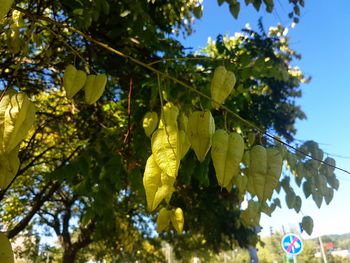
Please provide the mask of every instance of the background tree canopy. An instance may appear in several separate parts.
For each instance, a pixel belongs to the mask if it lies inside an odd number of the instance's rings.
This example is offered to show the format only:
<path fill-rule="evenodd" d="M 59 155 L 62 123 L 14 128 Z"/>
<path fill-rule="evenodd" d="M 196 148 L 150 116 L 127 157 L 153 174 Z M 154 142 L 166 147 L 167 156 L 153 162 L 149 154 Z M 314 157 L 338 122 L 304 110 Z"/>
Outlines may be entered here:
<path fill-rule="evenodd" d="M 339 184 L 334 174 L 335 160 L 324 157 L 316 142 L 309 141 L 297 148 L 285 147 L 294 140 L 296 120 L 306 117 L 294 100 L 302 95 L 300 84 L 307 81 L 298 67 L 291 66 L 291 62 L 301 57 L 288 47 L 289 40 L 282 25 L 266 31 L 260 22 L 260 32 L 246 29 L 234 36 L 219 36 L 199 53 L 188 53 L 176 36 L 180 34 L 192 34 L 192 21 L 201 17 L 203 5 L 201 1 L 115 0 L 71 0 L 66 1 L 4 1 L 9 4 L 0 8 L 0 75 L 3 105 L 5 100 L 17 92 L 25 93 L 36 107 L 35 121 L 19 148 L 20 167 L 8 184 L 2 186 L 0 211 L 2 231 L 11 239 L 24 234 L 31 243 L 23 253 L 28 257 L 39 259 L 45 251 L 50 251 L 58 262 L 83 262 L 91 258 L 111 262 L 151 262 L 162 261 L 161 242 L 166 241 L 172 245 L 177 257 L 190 258 L 195 253 L 210 253 L 229 249 L 236 244 L 242 247 L 255 246 L 258 240 L 255 230 L 262 212 L 270 215 L 281 202 L 271 192 L 285 190 L 287 207 L 300 212 L 301 199 L 291 187 L 290 180 L 292 174 L 298 186 L 302 187 L 306 197 L 311 196 L 319 208 L 324 200 L 328 204 Z M 148 211 L 143 180 L 147 160 L 154 150 L 143 128 L 144 115 L 148 112 L 155 112 L 162 121 L 167 137 L 171 126 L 166 120 L 166 105 L 173 105 L 187 119 L 194 111 L 211 111 L 216 128 L 237 133 L 244 141 L 246 157 L 250 153 L 251 159 L 239 160 L 239 174 L 225 187 L 219 185 L 210 151 L 200 163 L 194 151 L 190 149 L 179 164 L 168 202 L 162 201 L 153 212 Z M 67 89 L 63 84 L 67 65 L 72 65 L 90 76 L 106 74 L 107 83 L 104 93 L 95 103 L 87 104 L 83 89 L 72 98 L 67 98 Z M 274 186 L 262 176 L 253 177 L 252 151 L 255 146 L 274 149 L 284 163 L 283 176 L 279 173 Z M 221 107 L 213 107 L 211 87 L 214 71 L 220 65 L 236 75 L 234 89 Z M 180 235 L 171 227 L 158 234 L 154 228 L 160 208 L 172 209 L 181 208 L 186 219 Z M 34 247 L 34 235 L 39 240 L 44 234 L 58 237 L 60 248 Z M 274 1 L 244 1 L 258 10 L 263 5 L 269 13 L 273 10 Z M 289 16 L 297 21 L 304 1 L 290 1 L 292 11 Z M 237 18 L 242 2 L 234 1 L 217 1 L 219 5 L 227 2 L 233 16 Z M 5 111 L 0 107 L 0 130 L 6 128 Z M 241 205 L 245 199 L 250 201 L 247 209 L 243 209 Z M 304 227 L 312 232 L 312 222 L 308 221 Z M 7 173 L 1 162 L 0 177 Z M 181 121 L 175 116 L 175 125 L 181 127 Z M 5 150 L 0 153 L 2 158 L 9 158 Z M 2 133 L 0 139 L 6 143 Z"/>

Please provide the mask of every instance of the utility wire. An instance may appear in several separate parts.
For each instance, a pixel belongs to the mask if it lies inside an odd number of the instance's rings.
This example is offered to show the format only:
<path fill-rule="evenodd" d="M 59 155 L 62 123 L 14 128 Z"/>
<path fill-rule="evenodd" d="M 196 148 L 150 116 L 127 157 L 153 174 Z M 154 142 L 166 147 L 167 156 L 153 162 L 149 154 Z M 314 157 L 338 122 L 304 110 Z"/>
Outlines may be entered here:
<path fill-rule="evenodd" d="M 61 28 L 65 28 L 83 37 L 87 40 L 103 48 L 108 51 L 133 62 L 151 71 L 180 85 L 209 100 L 221 104 L 214 100 L 209 96 L 198 90 L 194 87 L 172 76 L 153 67 L 149 64 L 143 62 L 135 58 L 125 54 L 92 37 L 73 27 L 65 23 L 55 21 L 48 17 L 43 16 L 34 14 L 27 10 L 16 6 L 14 9 L 25 14 L 31 19 L 35 21 L 41 20 L 48 22 L 57 26 Z M 311 159 L 338 170 L 350 175 L 350 171 L 344 169 L 330 164 L 324 161 L 314 157 L 285 142 L 273 135 L 259 128 L 255 125 L 247 120 L 246 120 L 222 104 L 222 108 L 244 124 L 254 129 L 258 132 L 282 144 L 290 149 L 292 149 L 295 153 L 299 153 Z"/>

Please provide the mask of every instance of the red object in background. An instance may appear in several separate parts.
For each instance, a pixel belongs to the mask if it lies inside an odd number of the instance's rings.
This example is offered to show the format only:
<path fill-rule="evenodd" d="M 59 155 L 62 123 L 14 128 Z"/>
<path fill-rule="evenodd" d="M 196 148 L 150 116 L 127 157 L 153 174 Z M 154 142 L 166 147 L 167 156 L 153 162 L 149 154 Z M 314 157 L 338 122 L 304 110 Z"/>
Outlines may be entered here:
<path fill-rule="evenodd" d="M 326 250 L 333 250 L 334 249 L 334 245 L 333 242 L 327 242 L 327 244 L 326 242 L 324 246 Z"/>

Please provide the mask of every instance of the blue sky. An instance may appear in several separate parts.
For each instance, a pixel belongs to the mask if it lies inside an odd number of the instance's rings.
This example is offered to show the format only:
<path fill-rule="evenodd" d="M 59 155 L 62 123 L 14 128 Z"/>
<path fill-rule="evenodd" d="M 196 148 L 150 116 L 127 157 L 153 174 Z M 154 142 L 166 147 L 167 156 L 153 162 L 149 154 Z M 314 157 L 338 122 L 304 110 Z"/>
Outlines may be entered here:
<path fill-rule="evenodd" d="M 350 77 L 350 33 L 349 20 L 350 0 L 340 0 L 335 2 L 306 0 L 306 8 L 302 9 L 300 23 L 293 29 L 289 30 L 291 47 L 302 55 L 302 59 L 293 63 L 298 65 L 305 74 L 312 77 L 311 83 L 302 86 L 304 96 L 296 101 L 307 115 L 307 120 L 297 122 L 296 127 L 298 131 L 296 137 L 300 140 L 314 140 L 318 142 L 323 150 L 335 158 L 339 167 L 350 171 L 350 125 L 348 121 L 350 114 L 350 86 L 348 77 Z M 281 230 L 283 225 L 287 231 L 292 227 L 296 227 L 301 220 L 303 215 L 310 215 L 314 220 L 314 232 L 311 237 L 326 234 L 338 234 L 350 232 L 350 175 L 337 170 L 336 174 L 340 182 L 340 187 L 330 205 L 323 204 L 319 210 L 310 198 L 306 201 L 302 193 L 303 202 L 302 213 L 298 214 L 286 208 L 276 210 L 271 218 L 264 216 L 261 221 L 263 228 L 263 235 L 269 234 L 270 225 L 276 230 Z M 271 14 L 265 13 L 264 8 L 258 13 L 251 7 L 242 6 L 238 21 L 231 17 L 227 4 L 219 7 L 216 0 L 204 0 L 204 13 L 201 21 L 196 21 L 194 26 L 195 32 L 183 41 L 185 46 L 197 49 L 206 45 L 208 37 L 215 38 L 219 33 L 232 35 L 249 23 L 252 28 L 256 28 L 258 18 L 262 16 L 265 27 L 274 26 L 280 22 L 285 26 L 290 26 L 292 21 L 288 19 L 287 13 L 292 9 L 286 0 L 275 0 L 276 10 Z M 309 238 L 304 233 L 302 237 Z"/>

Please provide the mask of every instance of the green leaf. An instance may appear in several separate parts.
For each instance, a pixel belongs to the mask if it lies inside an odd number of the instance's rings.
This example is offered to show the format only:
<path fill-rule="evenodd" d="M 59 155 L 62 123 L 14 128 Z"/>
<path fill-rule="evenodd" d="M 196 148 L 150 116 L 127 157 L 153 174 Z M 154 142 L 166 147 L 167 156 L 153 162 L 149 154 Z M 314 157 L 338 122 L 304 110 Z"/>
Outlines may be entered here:
<path fill-rule="evenodd" d="M 77 8 L 73 10 L 73 14 L 78 16 L 82 16 L 84 12 L 84 9 L 82 8 Z"/>
<path fill-rule="evenodd" d="M 332 188 L 325 188 L 327 189 L 324 196 L 325 201 L 327 205 L 331 202 L 333 198 L 334 192 Z"/>
<path fill-rule="evenodd" d="M 248 205 L 247 209 L 242 212 L 241 211 L 241 216 L 240 216 L 242 221 L 246 226 L 255 227 L 259 226 L 260 219 L 261 215 L 260 210 L 260 205 L 259 203 L 252 200 L 251 199 L 248 203 Z"/>
<path fill-rule="evenodd" d="M 142 189 L 142 181 L 139 179 L 143 177 L 142 176 L 140 169 L 136 168 L 137 169 L 133 169 L 131 173 L 129 173 L 128 177 L 129 179 L 131 189 L 136 192 L 140 189 Z M 105 175 L 108 177 L 108 181 L 111 181 L 110 177 L 119 177 L 119 174 L 114 171 L 110 171 L 110 173 Z M 111 174 L 115 174 L 115 176 L 111 176 Z M 118 184 L 121 182 L 115 182 Z M 114 178 L 114 180 L 112 179 L 114 182 L 115 180 Z M 111 186 L 113 185 L 112 183 Z"/>
<path fill-rule="evenodd" d="M 92 209 L 90 208 L 88 208 L 84 215 L 82 217 L 80 223 L 83 227 L 87 225 L 89 223 L 90 219 L 92 219 L 94 217 L 94 213 Z"/>
<path fill-rule="evenodd" d="M 264 0 L 264 2 L 266 6 L 266 10 L 269 14 L 270 13 L 272 12 L 274 7 L 274 3 L 273 0 Z"/>
<path fill-rule="evenodd" d="M 195 7 L 194 6 L 193 13 L 197 19 L 200 19 L 202 17 L 203 13 L 203 7 L 204 6 L 200 5 Z"/>
<path fill-rule="evenodd" d="M 298 16 L 300 16 L 300 10 L 299 6 L 295 5 L 293 11 L 294 9 L 294 13 Z"/>
<path fill-rule="evenodd" d="M 296 196 L 295 201 L 294 208 L 297 213 L 299 213 L 302 205 L 302 201 L 300 197 L 301 196 Z"/>
<path fill-rule="evenodd" d="M 232 15 L 237 19 L 240 11 L 240 4 L 239 2 L 235 2 L 231 4 L 230 4 L 229 8 Z"/>
<path fill-rule="evenodd" d="M 198 162 L 194 152 L 190 152 L 190 153 L 186 155 L 186 157 L 182 160 L 181 165 L 179 171 L 179 175 L 177 179 L 180 183 L 189 185 L 191 183 L 191 179 L 194 174 L 196 167 L 198 164 Z"/>
<path fill-rule="evenodd" d="M 286 177 L 288 176 L 284 177 L 281 181 L 280 184 L 285 192 L 289 191 L 290 187 L 290 177 Z"/>
<path fill-rule="evenodd" d="M 295 179 L 295 181 L 298 186 L 299 187 L 300 187 L 303 179 L 304 178 L 298 175 L 294 177 Z"/>
<path fill-rule="evenodd" d="M 248 177 L 244 175 L 239 175 L 233 179 L 233 183 L 237 188 L 240 194 L 244 194 L 245 193 L 247 189 Z"/>
<path fill-rule="evenodd" d="M 274 204 L 280 208 L 281 208 L 281 203 L 279 198 L 275 198 L 273 201 Z"/>
<path fill-rule="evenodd" d="M 120 15 L 120 17 L 124 17 L 128 16 L 131 12 L 130 10 L 127 10 L 123 11 Z"/>
<path fill-rule="evenodd" d="M 295 191 L 290 190 L 292 191 L 288 191 L 285 198 L 286 198 L 286 202 L 287 206 L 289 209 L 293 209 L 295 206 L 296 200 L 296 196 L 294 192 Z"/>
<path fill-rule="evenodd" d="M 245 0 L 245 4 L 247 5 L 251 3 L 252 3 L 253 0 Z"/>
<path fill-rule="evenodd" d="M 217 0 L 219 6 L 221 6 L 225 1 L 226 0 Z"/>
<path fill-rule="evenodd" d="M 259 11 L 261 6 L 262 2 L 261 0 L 251 0 L 253 1 L 253 5 L 256 10 Z"/>
<path fill-rule="evenodd" d="M 110 6 L 107 0 L 101 0 L 102 10 L 104 14 L 108 15 L 110 12 Z"/>
<path fill-rule="evenodd" d="M 306 199 L 307 198 L 312 194 L 313 188 L 312 181 L 310 180 L 308 180 L 304 182 L 303 185 L 303 191 L 305 195 Z"/>
<path fill-rule="evenodd" d="M 312 197 L 318 208 L 320 208 L 322 204 L 323 198 L 322 194 L 317 190 L 314 190 L 312 193 Z"/>
<path fill-rule="evenodd" d="M 271 217 L 272 214 L 276 207 L 276 205 L 277 204 L 273 203 L 269 206 L 266 202 L 263 202 L 261 205 L 261 212 L 262 212 Z"/>
<path fill-rule="evenodd" d="M 208 187 L 210 182 L 209 181 L 209 175 L 208 177 L 209 171 L 209 167 L 208 165 L 210 161 L 209 155 L 207 155 L 203 162 L 199 163 L 196 167 L 194 174 L 194 178 L 199 182 L 199 184 L 205 187 Z"/>
<path fill-rule="evenodd" d="M 332 179 L 332 184 L 330 185 L 334 188 L 332 189 L 338 190 L 339 188 L 339 180 L 338 179 L 334 177 L 333 181 Z"/>
<path fill-rule="evenodd" d="M 91 26 L 93 19 L 90 13 L 89 15 L 87 12 L 84 12 L 83 23 L 84 28 L 87 29 Z"/>
<path fill-rule="evenodd" d="M 280 182 L 277 187 L 275 189 L 276 192 L 279 193 L 280 193 L 281 187 Z"/>

